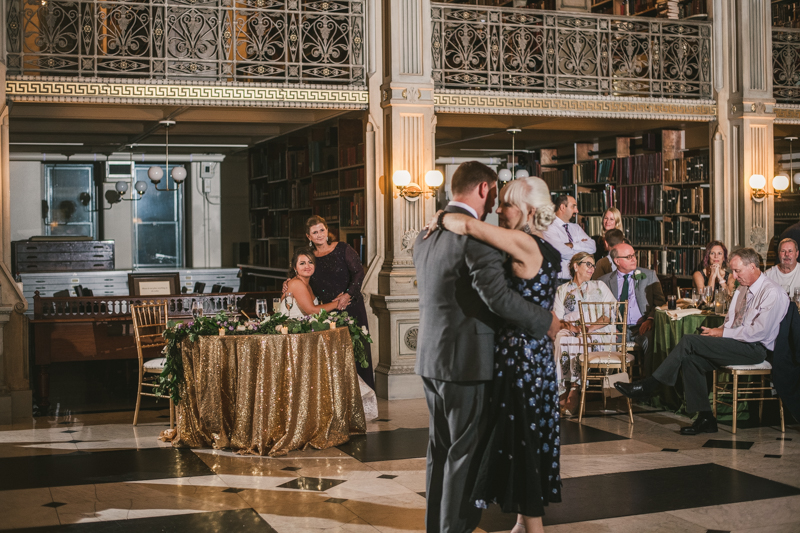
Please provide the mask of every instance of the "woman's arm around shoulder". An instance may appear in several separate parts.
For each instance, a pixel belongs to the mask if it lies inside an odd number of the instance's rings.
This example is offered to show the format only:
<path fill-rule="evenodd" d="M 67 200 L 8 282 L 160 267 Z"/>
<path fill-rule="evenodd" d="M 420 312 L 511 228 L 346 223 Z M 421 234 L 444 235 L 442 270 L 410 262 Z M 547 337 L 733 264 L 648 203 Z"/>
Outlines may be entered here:
<path fill-rule="evenodd" d="M 527 262 L 533 256 L 540 257 L 541 253 L 537 244 L 531 236 L 521 231 L 508 229 L 495 226 L 466 215 L 454 213 L 448 213 L 444 218 L 445 229 L 461 235 L 468 235 L 505 252 L 518 262 Z"/>
<path fill-rule="evenodd" d="M 327 304 L 319 305 L 314 304 L 315 297 L 307 285 L 300 280 L 295 278 L 289 281 L 288 286 L 288 291 L 292 293 L 299 308 L 304 315 L 310 315 L 318 313 L 322 310 L 331 311 L 336 310 L 338 305 L 338 299 Z"/>

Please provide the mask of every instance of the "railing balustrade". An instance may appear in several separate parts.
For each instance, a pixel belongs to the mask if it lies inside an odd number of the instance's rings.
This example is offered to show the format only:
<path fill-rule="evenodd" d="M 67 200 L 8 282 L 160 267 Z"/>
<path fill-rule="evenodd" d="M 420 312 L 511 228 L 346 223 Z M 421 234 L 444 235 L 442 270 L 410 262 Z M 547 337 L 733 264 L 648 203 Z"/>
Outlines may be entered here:
<path fill-rule="evenodd" d="M 437 89 L 512 91 L 618 96 L 703 99 L 712 98 L 711 69 L 711 23 L 635 17 L 623 17 L 433 3 L 432 8 L 432 43 L 434 83 Z"/>
<path fill-rule="evenodd" d="M 6 0 L 7 67 L 9 75 L 21 75 L 208 80 L 212 81 L 363 85 L 365 81 L 364 56 L 364 0 Z"/>
<path fill-rule="evenodd" d="M 772 33 L 773 77 L 773 95 L 777 102 L 800 104 L 800 29 L 773 28 Z"/>

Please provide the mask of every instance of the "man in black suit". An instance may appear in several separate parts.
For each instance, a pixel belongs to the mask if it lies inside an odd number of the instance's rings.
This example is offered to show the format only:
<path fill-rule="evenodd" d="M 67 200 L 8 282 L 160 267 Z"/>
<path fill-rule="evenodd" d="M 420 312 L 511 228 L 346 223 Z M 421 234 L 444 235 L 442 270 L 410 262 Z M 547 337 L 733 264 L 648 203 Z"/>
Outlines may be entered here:
<path fill-rule="evenodd" d="M 486 425 L 485 404 L 489 397 L 487 387 L 493 376 L 495 331 L 506 323 L 513 323 L 540 338 L 548 334 L 553 339 L 561 326 L 554 314 L 528 301 L 507 287 L 501 252 L 475 239 L 445 231 L 437 231 L 426 239 L 420 234 L 415 243 L 413 254 L 419 290 L 420 322 L 417 343 L 416 373 L 421 376 L 430 415 L 430 429 L 427 459 L 426 528 L 427 532 L 448 532 L 461 533 L 474 530 L 480 518 L 480 511 L 468 501 L 474 482 L 478 442 Z M 452 177 L 451 187 L 453 199 L 444 211 L 466 214 L 482 220 L 492 210 L 497 193 L 495 172 L 479 162 L 473 161 L 461 164 Z"/>

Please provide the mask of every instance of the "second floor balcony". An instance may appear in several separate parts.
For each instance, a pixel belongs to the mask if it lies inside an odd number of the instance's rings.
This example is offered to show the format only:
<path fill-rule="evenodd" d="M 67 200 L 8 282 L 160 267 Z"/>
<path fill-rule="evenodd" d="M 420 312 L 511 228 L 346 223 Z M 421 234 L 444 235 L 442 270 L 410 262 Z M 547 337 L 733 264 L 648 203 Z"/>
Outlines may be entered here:
<path fill-rule="evenodd" d="M 316 83 L 364 86 L 366 77 L 364 65 L 364 0 L 6 0 L 7 67 L 9 75 L 173 79 L 205 80 L 209 82 L 260 82 L 302 84 Z"/>
<path fill-rule="evenodd" d="M 663 98 L 712 99 L 711 66 L 711 24 L 706 22 L 598 15 L 434 3 L 432 7 L 432 44 L 435 86 L 442 89 L 483 90 L 557 94 L 580 94 L 600 96 L 637 96 Z"/>

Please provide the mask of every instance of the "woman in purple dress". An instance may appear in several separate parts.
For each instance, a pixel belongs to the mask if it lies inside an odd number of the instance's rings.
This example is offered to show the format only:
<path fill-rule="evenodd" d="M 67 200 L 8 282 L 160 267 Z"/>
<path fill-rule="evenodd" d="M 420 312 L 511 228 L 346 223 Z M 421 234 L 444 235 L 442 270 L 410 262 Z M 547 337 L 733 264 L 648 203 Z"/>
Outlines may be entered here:
<path fill-rule="evenodd" d="M 316 258 L 316 269 L 310 280 L 311 289 L 322 305 L 339 298 L 341 308 L 357 320 L 359 326 L 368 327 L 367 314 L 361 291 L 361 287 L 365 274 L 360 258 L 354 249 L 344 242 L 331 242 L 326 221 L 322 217 L 312 216 L 306 222 L 307 236 Z M 369 342 L 364 344 L 366 360 L 369 366 L 364 368 L 357 364 L 358 375 L 374 390 L 374 380 Z"/>

